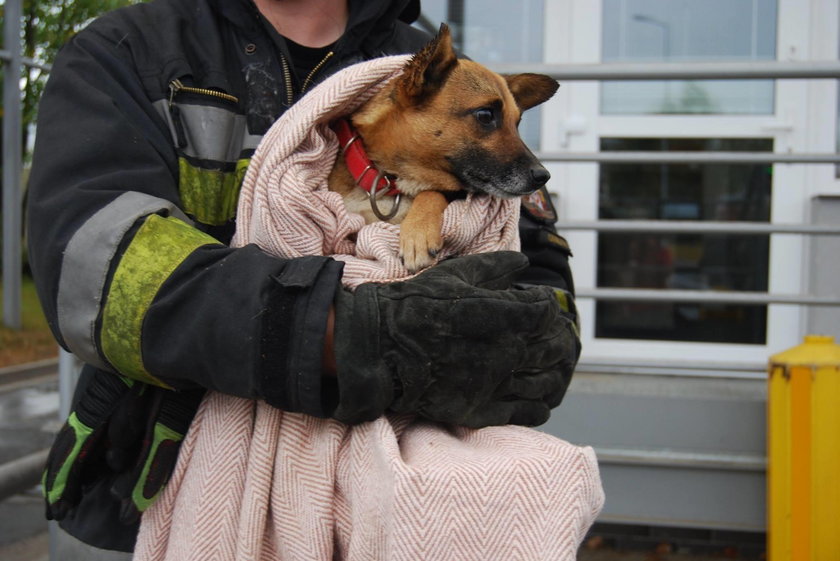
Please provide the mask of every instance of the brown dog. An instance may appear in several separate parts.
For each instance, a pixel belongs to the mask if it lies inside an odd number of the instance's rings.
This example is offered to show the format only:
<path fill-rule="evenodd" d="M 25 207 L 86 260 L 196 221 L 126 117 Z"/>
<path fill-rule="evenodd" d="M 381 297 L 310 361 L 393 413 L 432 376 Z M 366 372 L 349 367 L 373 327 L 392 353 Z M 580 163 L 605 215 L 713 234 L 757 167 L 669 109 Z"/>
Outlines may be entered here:
<path fill-rule="evenodd" d="M 363 215 L 368 223 L 380 219 L 401 225 L 400 249 L 404 264 L 412 273 L 430 265 L 443 243 L 441 232 L 443 212 L 448 203 L 446 194 L 464 190 L 508 198 L 529 194 L 543 186 L 551 176 L 521 140 L 517 128 L 522 112 L 548 100 L 558 88 L 557 82 L 548 76 L 536 74 L 500 75 L 473 61 L 458 59 L 453 49 L 448 28 L 442 24 L 439 34 L 409 61 L 403 73 L 351 115 L 349 121 L 334 123 L 344 155 L 338 157 L 329 178 L 329 189 L 342 194 L 349 210 Z"/>

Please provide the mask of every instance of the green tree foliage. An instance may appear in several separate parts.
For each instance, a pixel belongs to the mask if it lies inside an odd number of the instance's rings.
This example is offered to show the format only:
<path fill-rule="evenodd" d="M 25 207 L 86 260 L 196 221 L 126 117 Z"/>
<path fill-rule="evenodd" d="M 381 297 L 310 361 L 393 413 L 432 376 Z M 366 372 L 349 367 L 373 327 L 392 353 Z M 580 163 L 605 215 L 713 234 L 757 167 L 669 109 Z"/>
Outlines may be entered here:
<path fill-rule="evenodd" d="M 61 47 L 76 33 L 97 16 L 108 11 L 130 4 L 138 3 L 143 0 L 22 0 L 22 20 L 19 26 L 22 56 L 42 66 L 50 66 Z M 38 103 L 48 77 L 48 70 L 25 65 L 21 68 L 20 85 L 22 100 L 22 143 L 25 153 L 28 147 L 29 133 L 32 125 L 36 122 Z M 5 2 L 0 8 L 0 34 L 4 28 L 5 20 Z M 4 47 L 10 45 L 8 38 L 3 38 Z M 0 153 L 2 153 L 2 139 L 0 139 Z M 24 186 L 27 173 L 24 169 Z M 27 259 L 24 254 L 24 267 Z M 0 106 L 0 115 L 4 114 Z M 28 160 L 28 153 L 23 157 Z M 3 205 L 0 201 L 0 212 Z"/>
<path fill-rule="evenodd" d="M 98 15 L 129 4 L 136 3 L 140 0 L 23 0 L 21 30 L 22 53 L 24 57 L 45 65 L 51 64 L 59 49 L 77 32 Z M 37 105 L 48 75 L 47 70 L 31 67 L 23 67 L 21 78 L 21 84 L 23 119 L 23 137 L 26 142 L 29 125 L 35 122 L 37 115 Z M 1 11 L 0 20 L 4 20 L 4 10 Z"/>

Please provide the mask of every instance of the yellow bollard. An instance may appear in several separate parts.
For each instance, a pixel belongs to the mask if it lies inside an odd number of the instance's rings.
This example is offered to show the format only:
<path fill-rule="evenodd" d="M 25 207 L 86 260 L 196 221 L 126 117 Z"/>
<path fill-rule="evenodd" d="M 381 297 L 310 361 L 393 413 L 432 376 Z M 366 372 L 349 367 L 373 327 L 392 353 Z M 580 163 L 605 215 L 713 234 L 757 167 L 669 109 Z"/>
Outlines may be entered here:
<path fill-rule="evenodd" d="M 768 552 L 770 561 L 819 561 L 840 559 L 840 348 L 831 336 L 807 335 L 803 344 L 770 357 L 768 391 Z"/>

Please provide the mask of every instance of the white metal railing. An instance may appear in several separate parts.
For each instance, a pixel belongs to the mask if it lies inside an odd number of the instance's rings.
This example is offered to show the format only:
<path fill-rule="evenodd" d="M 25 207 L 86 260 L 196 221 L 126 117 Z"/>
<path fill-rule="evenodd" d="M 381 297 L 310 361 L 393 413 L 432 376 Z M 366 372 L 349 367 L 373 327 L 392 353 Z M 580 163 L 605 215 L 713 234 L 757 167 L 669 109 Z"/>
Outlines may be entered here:
<path fill-rule="evenodd" d="M 700 290 L 621 288 L 576 288 L 576 294 L 578 298 L 591 298 L 601 301 L 685 302 L 750 305 L 782 304 L 789 305 L 828 306 L 840 306 L 840 299 L 835 298 L 804 295 L 738 291 Z"/>
<path fill-rule="evenodd" d="M 534 154 L 543 161 L 609 163 L 660 164 L 664 163 L 671 164 L 777 164 L 840 164 L 840 154 L 832 153 L 791 154 L 789 153 L 721 151 L 693 152 L 612 151 L 608 152 L 578 153 L 574 152 L 539 152 Z"/>
<path fill-rule="evenodd" d="M 20 63 L 25 66 L 42 70 L 48 72 L 52 70 L 52 65 L 38 61 L 29 57 L 20 57 Z M 0 60 L 8 62 L 12 60 L 13 54 L 11 51 L 4 49 L 0 49 Z"/>
<path fill-rule="evenodd" d="M 499 74 L 530 72 L 546 74 L 560 81 L 673 80 L 724 79 L 840 79 L 840 61 L 753 61 L 743 62 L 645 63 L 561 64 L 518 63 L 490 65 Z M 840 153 L 785 153 L 722 151 L 692 152 L 663 152 L 617 151 L 588 153 L 572 152 L 540 152 L 535 155 L 543 161 L 572 163 L 679 164 L 840 164 Z M 708 233 L 746 235 L 840 235 L 840 228 L 807 224 L 778 224 L 770 223 L 654 220 L 605 220 L 563 222 L 561 230 L 582 230 L 606 232 Z M 840 298 L 823 297 L 801 294 L 777 294 L 757 292 L 659 289 L 607 288 L 577 288 L 577 297 L 604 301 L 688 302 L 757 305 L 775 304 L 809 306 L 840 306 Z"/>
<path fill-rule="evenodd" d="M 533 63 L 497 63 L 489 66 L 496 72 L 507 74 L 529 72 L 546 74 L 558 80 L 567 81 L 574 80 L 578 81 L 591 80 L 596 81 L 686 79 L 690 80 L 709 79 L 837 79 L 840 75 L 840 61 L 803 61 L 799 62 L 783 61 L 650 63 L 551 64 Z"/>
<path fill-rule="evenodd" d="M 840 61 L 807 61 L 803 62 L 754 61 L 750 62 L 664 63 L 548 64 L 493 64 L 490 68 L 501 73 L 534 72 L 546 73 L 559 80 L 760 79 L 840 79 Z M 3 238 L 4 324 L 14 327 L 20 326 L 20 247 L 18 234 L 21 227 L 20 205 L 21 195 L 20 96 L 17 78 L 21 65 L 27 64 L 48 70 L 49 66 L 22 57 L 19 43 L 7 42 L 0 55 L 5 67 L 3 136 L 4 140 L 3 167 Z M 537 155 L 545 161 L 608 163 L 757 163 L 800 164 L 840 164 L 840 154 L 784 154 L 749 152 L 610 152 L 588 153 L 544 152 Z M 838 229 L 804 224 L 776 224 L 655 221 L 605 221 L 564 223 L 563 229 L 584 229 L 597 231 L 704 232 L 743 234 L 839 235 Z M 624 289 L 581 289 L 578 296 L 602 300 L 611 299 L 767 303 L 840 306 L 840 299 L 822 298 L 807 296 L 691 291 Z M 5 37 L 19 37 L 14 24 L 20 21 L 20 0 L 6 0 Z"/>
<path fill-rule="evenodd" d="M 829 235 L 840 235 L 840 226 L 828 226 L 805 224 L 778 224 L 759 222 L 727 221 L 650 220 L 630 220 L 611 219 L 607 220 L 579 221 L 563 221 L 562 230 L 586 230 L 604 232 L 648 232 L 681 234 L 685 233 L 708 234 L 734 233 L 748 235 L 788 234 Z"/>

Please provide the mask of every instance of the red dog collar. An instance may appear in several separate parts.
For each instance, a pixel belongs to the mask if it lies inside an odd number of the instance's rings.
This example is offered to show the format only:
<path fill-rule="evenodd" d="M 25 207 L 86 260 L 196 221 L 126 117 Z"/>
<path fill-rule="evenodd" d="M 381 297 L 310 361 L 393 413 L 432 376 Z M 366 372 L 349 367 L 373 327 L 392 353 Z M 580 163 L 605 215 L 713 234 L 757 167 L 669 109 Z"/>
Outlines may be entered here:
<path fill-rule="evenodd" d="M 400 192 L 395 185 L 395 179 L 386 176 L 380 172 L 366 154 L 362 141 L 358 133 L 352 126 L 349 120 L 342 118 L 329 125 L 336 134 L 348 169 L 358 186 L 368 192 L 373 189 L 378 195 L 395 196 Z"/>

